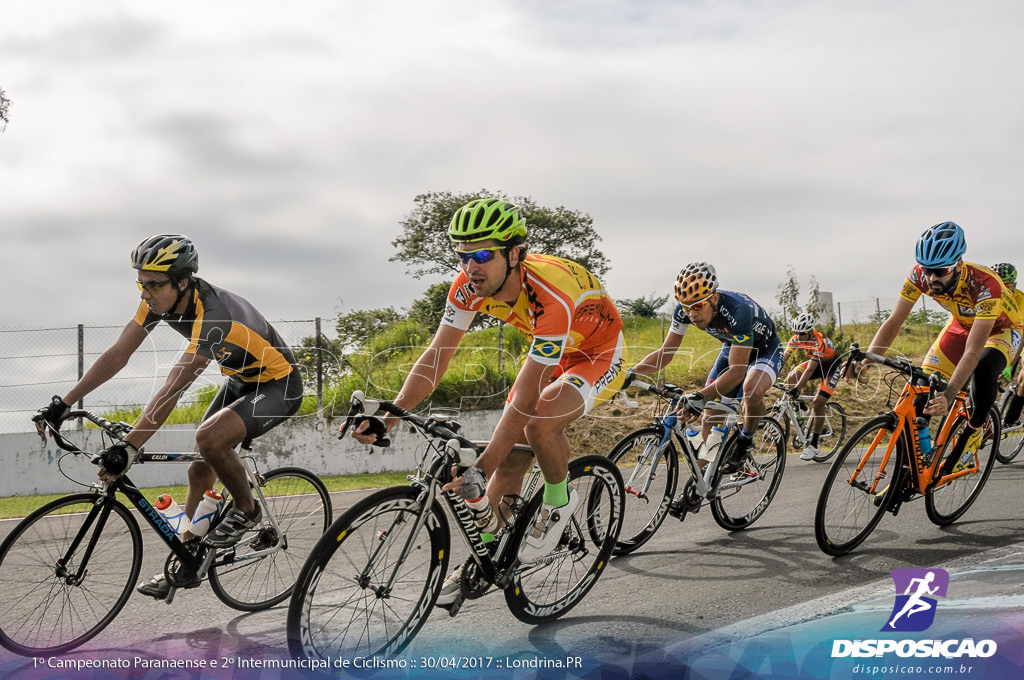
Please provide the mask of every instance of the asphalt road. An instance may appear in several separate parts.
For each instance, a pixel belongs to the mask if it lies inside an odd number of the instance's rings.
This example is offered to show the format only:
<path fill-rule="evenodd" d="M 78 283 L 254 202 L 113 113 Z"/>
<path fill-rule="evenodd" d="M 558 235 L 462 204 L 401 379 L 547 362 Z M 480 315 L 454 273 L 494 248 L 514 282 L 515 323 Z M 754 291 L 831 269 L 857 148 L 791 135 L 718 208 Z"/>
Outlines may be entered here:
<path fill-rule="evenodd" d="M 1024 464 L 996 465 L 982 496 L 960 522 L 942 529 L 928 522 L 922 500 L 904 506 L 898 517 L 886 516 L 869 540 L 851 555 L 832 559 L 817 550 L 812 527 L 814 504 L 828 464 L 805 463 L 791 454 L 779 493 L 765 515 L 749 529 L 729 534 L 716 525 L 707 509 L 680 522 L 671 518 L 645 547 L 630 556 L 614 558 L 597 585 L 582 603 L 560 620 L 535 628 L 519 622 L 508 611 L 499 592 L 467 604 L 455 619 L 438 609 L 403 656 L 431 658 L 441 653 L 549 658 L 578 656 L 589 660 L 666 646 L 790 606 L 886 579 L 891 568 L 922 568 L 982 559 L 985 551 L 1018 543 L 1024 514 L 1019 491 L 1024 480 Z M 264 612 L 248 614 L 225 608 L 206 586 L 179 592 L 171 606 L 136 594 L 114 623 L 75 654 L 92 658 L 141 655 L 148 658 L 222 659 L 236 665 L 238 659 L 257 659 L 287 656 L 285 637 L 286 604 Z M 166 553 L 161 543 L 146 529 L 146 560 L 142 575 L 159 573 Z M 335 494 L 335 516 L 354 501 L 355 493 Z M 17 668 L 15 657 L 0 649 L 0 668 Z M 453 548 L 453 564 L 465 556 L 465 547 Z M 0 521 L 0 536 L 5 536 L 14 523 Z"/>

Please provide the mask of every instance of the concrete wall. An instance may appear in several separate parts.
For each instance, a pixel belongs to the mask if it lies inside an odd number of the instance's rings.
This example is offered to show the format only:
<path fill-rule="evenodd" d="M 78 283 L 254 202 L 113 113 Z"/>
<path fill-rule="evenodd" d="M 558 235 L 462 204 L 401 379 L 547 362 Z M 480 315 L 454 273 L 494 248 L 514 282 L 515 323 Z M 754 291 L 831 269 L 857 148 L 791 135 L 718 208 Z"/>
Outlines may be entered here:
<path fill-rule="evenodd" d="M 414 469 L 424 451 L 423 438 L 399 425 L 391 434 L 393 445 L 387 449 L 360 445 L 349 436 L 339 442 L 336 431 L 339 421 L 329 422 L 322 418 L 304 417 L 289 420 L 255 441 L 252 453 L 260 469 L 264 471 L 283 466 L 295 466 L 308 469 L 319 475 L 351 474 Z M 3 463 L 3 473 L 0 477 L 0 497 L 71 492 L 81 490 L 96 480 L 96 468 L 82 457 L 69 455 L 48 440 L 44 445 L 34 433 L 0 434 L 0 459 Z M 128 474 L 139 487 L 186 483 L 186 463 L 149 463 L 134 466 Z M 193 450 L 195 425 L 164 426 L 145 446 L 148 452 Z M 466 436 L 476 440 L 490 437 L 501 411 L 464 412 L 458 419 Z M 98 430 L 73 431 L 73 426 L 65 425 L 65 430 L 72 430 L 68 437 L 85 450 L 96 451 L 103 447 Z"/>

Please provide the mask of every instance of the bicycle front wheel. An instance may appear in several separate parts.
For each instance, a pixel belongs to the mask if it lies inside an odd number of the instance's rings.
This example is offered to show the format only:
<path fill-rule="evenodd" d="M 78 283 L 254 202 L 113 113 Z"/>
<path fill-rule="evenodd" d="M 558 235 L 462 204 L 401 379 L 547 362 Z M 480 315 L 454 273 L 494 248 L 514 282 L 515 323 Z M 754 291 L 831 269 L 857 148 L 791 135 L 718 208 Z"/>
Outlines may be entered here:
<path fill-rule="evenodd" d="M 623 525 L 612 554 L 621 555 L 635 551 L 647 542 L 659 528 L 666 517 L 677 486 L 679 473 L 678 454 L 670 437 L 662 444 L 664 434 L 661 427 L 651 426 L 629 433 L 614 446 L 608 457 L 617 466 L 624 481 L 625 489 L 625 501 L 623 517 Z"/>
<path fill-rule="evenodd" d="M 842 444 L 847 426 L 847 416 L 842 406 L 829 400 L 825 405 L 824 423 L 818 441 L 818 449 L 820 453 L 812 458 L 816 462 L 826 462 L 834 456 Z"/>
<path fill-rule="evenodd" d="M 818 498 L 815 514 L 815 538 L 820 549 L 827 554 L 834 556 L 846 554 L 862 543 L 877 525 L 901 489 L 900 464 L 906 457 L 905 445 L 901 439 L 895 442 L 893 453 L 886 460 L 885 453 L 894 436 L 900 437 L 894 430 L 895 417 L 884 414 L 873 419 L 860 428 L 843 447 L 830 468 Z"/>
<path fill-rule="evenodd" d="M 983 439 L 977 451 L 965 462 L 962 470 L 956 470 L 940 479 L 938 484 L 929 488 L 926 493 L 925 506 L 928 517 L 934 524 L 941 526 L 947 525 L 959 519 L 969 508 L 978 497 L 992 469 L 1000 440 L 999 412 L 992 408 L 983 426 Z M 946 456 L 953 450 L 955 442 L 960 438 L 967 423 L 966 418 L 960 417 L 955 421 L 949 438 L 939 455 L 940 459 L 939 467 L 941 471 Z"/>
<path fill-rule="evenodd" d="M 711 510 L 714 520 L 723 528 L 730 531 L 740 530 L 749 526 L 765 512 L 777 492 L 784 472 L 786 460 L 786 441 L 784 429 L 775 419 L 765 416 L 761 420 L 754 435 L 753 443 L 738 472 L 725 474 L 719 466 L 711 483 L 716 490 L 711 503 Z M 738 431 L 729 440 L 722 455 L 722 460 L 728 460 L 738 438 Z"/>
<path fill-rule="evenodd" d="M 260 611 L 284 601 L 289 595 L 305 560 L 331 521 L 332 507 L 330 497 L 322 481 L 315 474 L 300 468 L 281 468 L 268 472 L 263 478 L 265 482 L 261 489 L 264 505 L 262 521 L 226 552 L 209 571 L 210 585 L 219 599 L 232 608 L 243 611 Z"/>
<path fill-rule="evenodd" d="M 444 513 L 435 499 L 424 509 L 418 487 L 391 487 L 372 494 L 343 513 L 317 542 L 299 574 L 289 605 L 287 621 L 288 648 L 293 655 L 324 660 L 383 657 L 400 652 L 411 641 L 428 618 L 442 586 L 450 554 L 450 533 Z M 413 535 L 421 512 L 427 512 L 423 526 Z"/>
<path fill-rule="evenodd" d="M 64 653 L 86 642 L 105 628 L 124 607 L 138 578 L 142 562 L 142 537 L 138 523 L 120 502 L 103 499 L 94 493 L 79 493 L 54 500 L 30 514 L 16 526 L 0 547 L 0 644 L 12 652 L 26 656 L 43 656 Z"/>
<path fill-rule="evenodd" d="M 1013 426 L 1007 424 L 1005 418 L 1012 400 L 1012 392 L 1010 397 L 1003 399 L 1000 411 L 1000 425 L 1002 429 L 1002 438 L 995 458 L 1001 463 L 1006 464 L 1014 460 L 1024 447 L 1024 427 L 1019 425 Z"/>
<path fill-rule="evenodd" d="M 595 584 L 608 562 L 622 527 L 624 502 L 623 482 L 617 467 L 603 456 L 589 455 L 569 461 L 569 482 L 579 495 L 579 501 L 556 550 L 538 563 L 521 566 L 504 592 L 508 607 L 516 618 L 526 623 L 536 624 L 555 619 L 572 609 Z M 542 492 L 538 492 L 516 519 L 515 551 L 538 519 L 542 503 Z"/>

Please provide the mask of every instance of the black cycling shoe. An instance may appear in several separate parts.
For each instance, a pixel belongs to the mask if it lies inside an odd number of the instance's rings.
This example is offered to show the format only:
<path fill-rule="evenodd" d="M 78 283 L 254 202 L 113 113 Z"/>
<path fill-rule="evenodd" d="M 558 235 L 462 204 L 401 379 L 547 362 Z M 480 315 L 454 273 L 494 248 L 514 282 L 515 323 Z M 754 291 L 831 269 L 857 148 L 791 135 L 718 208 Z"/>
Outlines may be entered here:
<path fill-rule="evenodd" d="M 138 593 L 160 600 L 165 600 L 170 590 L 170 584 L 162 573 L 153 577 L 150 581 L 140 584 L 136 589 Z"/>
<path fill-rule="evenodd" d="M 252 516 L 232 506 L 226 513 L 223 519 L 204 537 L 203 542 L 207 545 L 217 548 L 229 547 L 239 542 L 244 534 L 256 527 L 262 519 L 262 512 L 258 503 Z"/>
<path fill-rule="evenodd" d="M 722 462 L 721 470 L 723 474 L 731 474 L 741 470 L 745 459 L 753 443 L 752 439 L 747 439 L 740 436 L 731 450 L 730 456 Z"/>

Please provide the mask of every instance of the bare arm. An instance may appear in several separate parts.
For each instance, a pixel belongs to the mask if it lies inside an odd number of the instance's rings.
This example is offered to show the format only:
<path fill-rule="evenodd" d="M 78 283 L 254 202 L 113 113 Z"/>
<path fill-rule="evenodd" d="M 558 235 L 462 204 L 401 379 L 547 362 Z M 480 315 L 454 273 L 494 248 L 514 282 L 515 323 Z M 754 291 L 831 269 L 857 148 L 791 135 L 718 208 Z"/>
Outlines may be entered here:
<path fill-rule="evenodd" d="M 137 448 L 141 448 L 163 424 L 174 408 L 183 392 L 189 387 L 209 363 L 210 359 L 196 354 L 184 354 L 171 370 L 164 384 L 145 408 L 134 428 L 124 439 Z"/>
<path fill-rule="evenodd" d="M 130 321 L 122 331 L 115 343 L 98 358 L 80 380 L 64 397 L 64 401 L 69 404 L 73 404 L 106 382 L 124 368 L 130 358 L 146 338 L 148 334 L 146 330 L 134 321 Z"/>
<path fill-rule="evenodd" d="M 683 335 L 675 333 L 670 331 L 666 336 L 661 347 L 647 355 L 647 356 L 634 366 L 632 370 L 639 375 L 644 375 L 656 373 L 664 369 L 671 362 L 681 343 Z"/>

